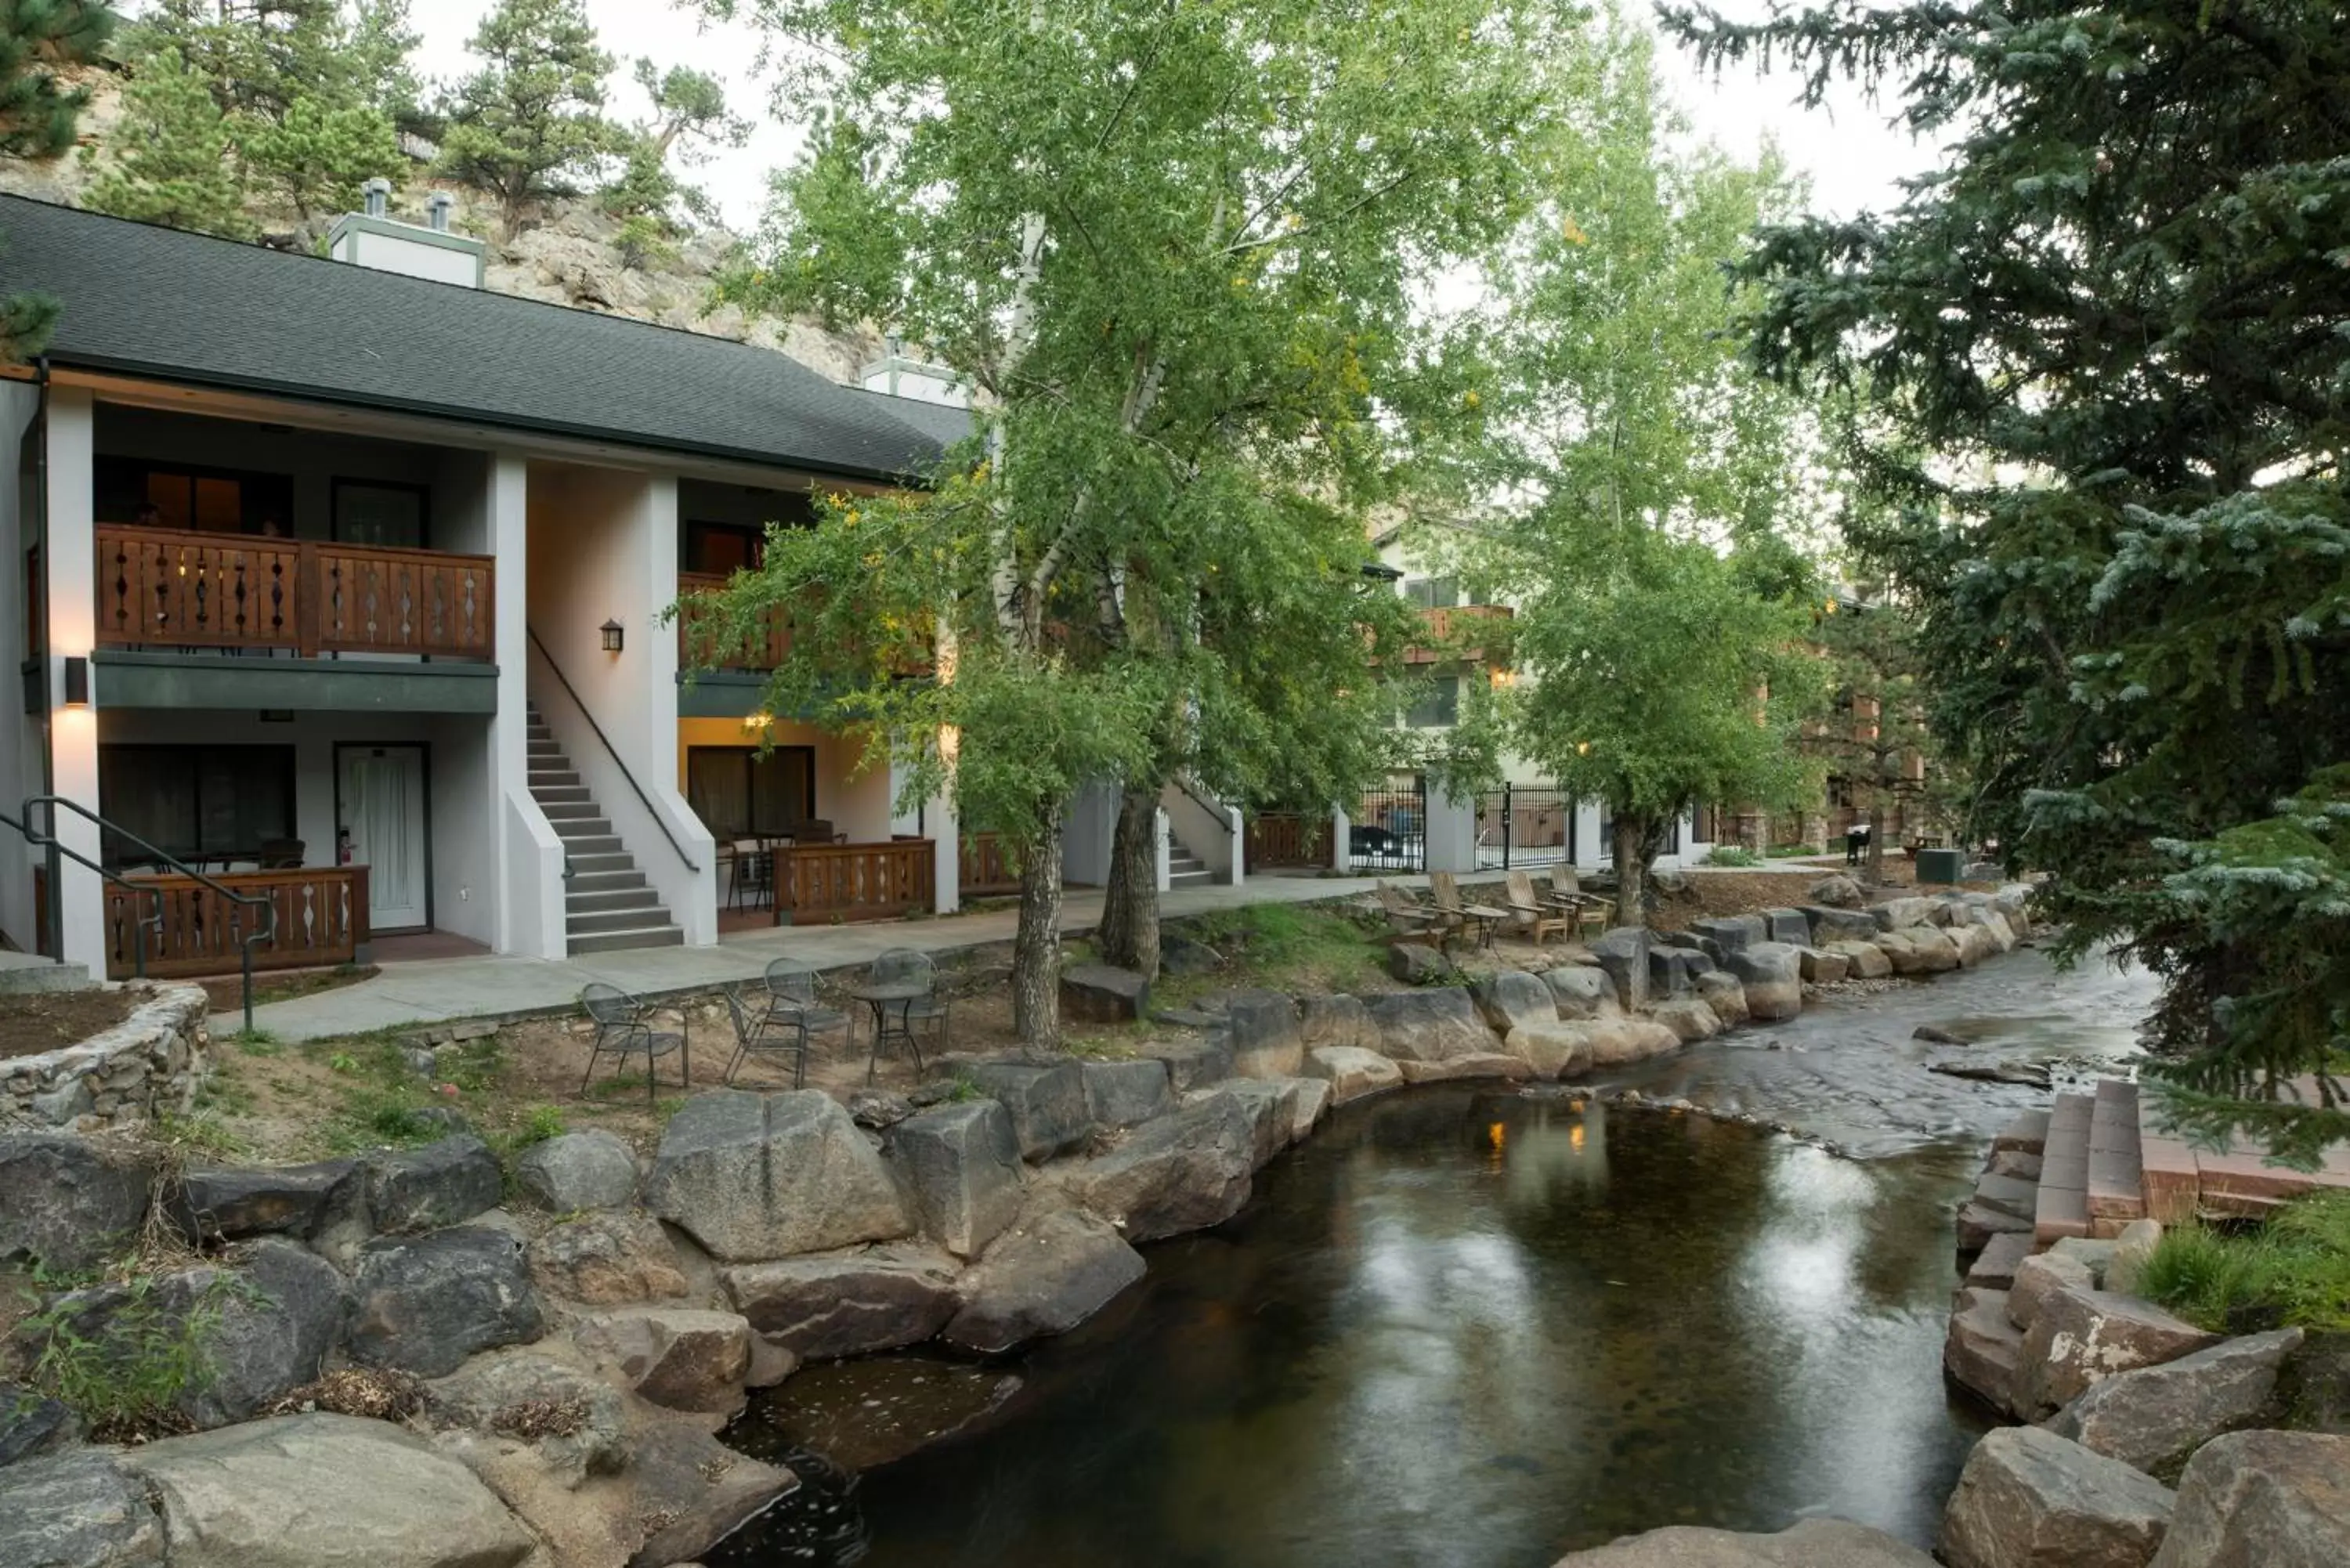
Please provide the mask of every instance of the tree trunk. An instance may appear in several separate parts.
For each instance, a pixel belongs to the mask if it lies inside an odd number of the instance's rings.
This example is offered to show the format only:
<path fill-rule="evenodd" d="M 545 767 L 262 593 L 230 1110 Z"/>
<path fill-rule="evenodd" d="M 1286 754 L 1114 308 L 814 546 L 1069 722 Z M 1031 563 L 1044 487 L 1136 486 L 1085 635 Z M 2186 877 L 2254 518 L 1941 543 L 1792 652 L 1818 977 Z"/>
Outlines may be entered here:
<path fill-rule="evenodd" d="M 1063 841 L 1056 820 L 1034 840 L 1021 846 L 1021 893 L 1012 980 L 1013 1020 L 1015 1033 L 1024 1045 L 1055 1047 L 1059 1041 L 1058 992 L 1059 961 L 1058 925 L 1062 904 Z"/>
<path fill-rule="evenodd" d="M 1115 833 L 1097 944 L 1104 961 L 1156 979 L 1159 970 L 1159 909 L 1157 887 L 1158 792 L 1130 787 L 1123 792 Z"/>
<path fill-rule="evenodd" d="M 1646 818 L 1617 808 L 1612 817 L 1613 848 L 1618 880 L 1617 923 L 1620 926 L 1641 926 L 1646 924 L 1645 906 L 1651 836 Z"/>
<path fill-rule="evenodd" d="M 1870 811 L 1870 829 L 1866 859 L 1866 875 L 1871 888 L 1881 887 L 1884 881 L 1884 851 L 1883 836 L 1887 803 L 1896 798 L 1894 783 L 1889 776 L 1888 757 L 1881 754 L 1876 759 L 1877 779 Z"/>

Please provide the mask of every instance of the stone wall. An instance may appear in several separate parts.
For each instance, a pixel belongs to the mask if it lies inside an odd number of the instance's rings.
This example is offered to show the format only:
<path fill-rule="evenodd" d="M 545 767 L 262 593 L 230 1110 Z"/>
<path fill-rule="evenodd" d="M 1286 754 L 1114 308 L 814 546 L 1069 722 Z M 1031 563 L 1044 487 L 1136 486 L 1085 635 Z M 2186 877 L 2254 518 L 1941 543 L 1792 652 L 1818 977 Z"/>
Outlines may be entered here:
<path fill-rule="evenodd" d="M 158 1113 L 184 1111 L 209 1064 L 208 1000 L 201 987 L 190 984 L 134 982 L 130 988 L 144 997 L 123 1023 L 77 1044 L 40 1054 L 0 1062 L 0 1127 L 58 1127 L 85 1132 L 130 1129 L 147 1126 Z"/>

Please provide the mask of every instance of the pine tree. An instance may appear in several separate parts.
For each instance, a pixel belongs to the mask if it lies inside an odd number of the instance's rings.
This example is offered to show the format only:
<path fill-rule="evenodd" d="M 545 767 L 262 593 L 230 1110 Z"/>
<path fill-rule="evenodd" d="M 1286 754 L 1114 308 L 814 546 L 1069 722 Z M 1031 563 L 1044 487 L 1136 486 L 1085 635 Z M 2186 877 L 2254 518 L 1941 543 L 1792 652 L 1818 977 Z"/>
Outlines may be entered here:
<path fill-rule="evenodd" d="M 326 213 L 355 210 L 362 201 L 362 187 L 369 179 L 396 177 L 405 167 L 391 119 L 380 110 L 362 104 L 333 109 L 314 98 L 299 95 L 278 120 L 249 123 L 244 133 L 242 151 L 254 173 L 285 196 L 306 223 Z"/>
<path fill-rule="evenodd" d="M 750 135 L 751 124 L 728 109 L 723 84 L 714 76 L 675 66 L 664 73 L 649 58 L 638 59 L 634 78 L 650 100 L 654 112 L 651 121 L 639 125 L 628 139 L 622 174 L 603 192 L 603 206 L 615 215 L 629 219 L 640 245 L 664 240 L 682 231 L 679 212 L 702 222 L 712 221 L 715 213 L 704 192 L 677 178 L 671 161 L 690 167 L 704 161 L 712 147 L 741 147 Z"/>
<path fill-rule="evenodd" d="M 0 158 L 40 161 L 55 158 L 73 146 L 78 119 L 88 99 L 88 90 L 61 88 L 56 73 L 60 67 L 90 61 L 113 31 L 115 17 L 106 5 L 77 0 L 19 0 L 0 9 Z M 0 364 L 16 363 L 38 353 L 53 329 L 58 308 L 56 301 L 41 294 L 0 297 Z"/>
<path fill-rule="evenodd" d="M 86 193 L 90 208 L 120 216 L 236 238 L 252 238 L 255 228 L 244 211 L 245 183 L 230 126 L 203 78 L 190 68 L 177 50 L 165 50 L 141 58 L 122 95 L 122 121 L 112 142 L 113 154 Z"/>
<path fill-rule="evenodd" d="M 569 193 L 623 149 L 623 135 L 602 113 L 612 57 L 601 50 L 581 0 L 500 0 L 468 44 L 484 63 L 442 102 L 448 126 L 442 141 L 442 165 L 448 172 L 499 199 L 504 233 L 511 238 L 532 206 L 549 195 Z"/>
<path fill-rule="evenodd" d="M 1751 323 L 1755 360 L 1767 370 L 1871 391 L 1890 439 L 1864 457 L 1891 512 L 1857 540 L 1919 608 L 1939 729 L 1982 780 L 1989 826 L 2022 861 L 2051 872 L 2043 912 L 2069 925 L 2067 955 L 2116 944 L 2164 982 L 2152 1030 L 2172 1116 L 2204 1138 L 2254 1130 L 2280 1155 L 2305 1161 L 2350 1131 L 2339 1075 L 2350 1046 L 2350 956 L 2341 836 L 2350 809 L 2350 519 L 2343 452 L 2350 435 L 2350 168 L 2342 125 L 2350 39 L 2337 6 L 2274 0 L 2120 0 L 2089 8 L 2030 0 L 1880 9 L 1846 1 L 1748 27 L 1698 11 L 1668 14 L 1711 63 L 1774 56 L 1806 72 L 1814 94 L 1841 73 L 1898 89 L 1908 127 L 1947 148 L 1943 164 L 1886 214 L 1768 228 L 1745 275 L 1764 292 Z"/>

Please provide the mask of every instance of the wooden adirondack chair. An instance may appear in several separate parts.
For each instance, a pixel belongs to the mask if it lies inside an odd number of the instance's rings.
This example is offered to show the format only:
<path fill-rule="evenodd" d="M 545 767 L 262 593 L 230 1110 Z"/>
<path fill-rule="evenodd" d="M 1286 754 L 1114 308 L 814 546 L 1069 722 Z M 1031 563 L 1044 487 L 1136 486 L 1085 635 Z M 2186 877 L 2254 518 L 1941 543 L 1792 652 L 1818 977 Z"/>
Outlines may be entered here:
<path fill-rule="evenodd" d="M 1510 909 L 1517 922 L 1519 934 L 1527 936 L 1539 950 L 1550 932 L 1572 933 L 1576 924 L 1573 914 L 1556 906 L 1546 906 L 1537 898 L 1530 873 L 1520 868 L 1506 872 L 1505 883 Z"/>
<path fill-rule="evenodd" d="M 1375 885 L 1376 897 L 1391 930 L 1400 935 L 1421 937 L 1434 935 L 1441 951 L 1462 922 L 1458 916 L 1414 899 L 1392 883 L 1378 880 Z"/>
<path fill-rule="evenodd" d="M 1477 926 L 1479 944 L 1490 948 L 1496 927 L 1513 919 L 1510 911 L 1479 904 L 1465 904 L 1462 900 L 1455 874 L 1447 870 L 1430 873 L 1430 890 L 1437 908 L 1462 923 L 1473 923 Z"/>
<path fill-rule="evenodd" d="M 1578 876 L 1574 867 L 1565 862 L 1556 862 L 1551 867 L 1551 886 L 1543 901 L 1570 915 L 1583 930 L 1595 934 L 1606 931 L 1612 916 L 1612 901 L 1580 889 Z"/>

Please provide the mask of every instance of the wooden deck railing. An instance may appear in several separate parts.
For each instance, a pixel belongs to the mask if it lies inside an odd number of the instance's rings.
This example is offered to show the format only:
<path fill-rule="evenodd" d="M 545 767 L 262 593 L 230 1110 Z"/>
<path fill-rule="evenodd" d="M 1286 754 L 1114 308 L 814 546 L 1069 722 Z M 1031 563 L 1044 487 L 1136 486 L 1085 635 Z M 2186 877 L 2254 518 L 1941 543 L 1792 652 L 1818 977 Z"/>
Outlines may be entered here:
<path fill-rule="evenodd" d="M 322 967 L 352 961 L 359 946 L 369 940 L 367 870 L 363 866 L 223 874 L 211 879 L 243 894 L 265 896 L 276 909 L 276 936 L 254 950 L 255 970 Z M 266 920 L 260 911 L 234 905 L 193 878 L 177 876 L 134 878 L 141 888 L 151 886 L 161 894 L 162 932 L 148 934 L 147 974 L 160 979 L 238 973 L 244 940 Z M 108 976 L 125 979 L 133 973 L 137 922 L 154 913 L 154 903 L 143 892 L 109 884 L 103 904 Z"/>
<path fill-rule="evenodd" d="M 812 924 L 890 919 L 934 906 L 936 844 L 929 839 L 900 839 L 893 842 L 779 847 L 775 850 L 777 922 Z"/>
<path fill-rule="evenodd" d="M 1332 863 L 1330 834 L 1333 821 L 1327 814 L 1265 813 L 1247 816 L 1246 865 L 1251 868 L 1263 866 L 1325 867 Z"/>
<path fill-rule="evenodd" d="M 1444 646 L 1418 646 L 1408 649 L 1404 657 L 1409 664 L 1444 661 L 1485 662 L 1498 655 L 1500 649 L 1485 646 L 1451 647 L 1453 642 L 1484 634 L 1503 642 L 1514 611 L 1506 606 L 1460 606 L 1420 610 L 1419 616 L 1429 633 L 1430 643 Z"/>
<path fill-rule="evenodd" d="M 1021 886 L 1018 872 L 1007 857 L 996 834 L 983 831 L 962 839 L 959 846 L 959 891 L 964 898 L 997 896 L 1017 893 Z"/>
<path fill-rule="evenodd" d="M 723 589 L 729 579 L 720 575 L 680 572 L 678 581 L 681 608 L 678 619 L 680 662 L 682 670 L 771 671 L 782 664 L 792 644 L 788 617 L 781 606 L 769 609 L 763 630 L 721 641 L 713 624 L 714 618 L 691 602 L 693 596 Z"/>
<path fill-rule="evenodd" d="M 494 561 L 488 556 L 100 524 L 96 530 L 98 640 L 105 647 L 289 649 L 304 657 L 328 653 L 379 653 L 490 660 L 494 657 Z"/>

